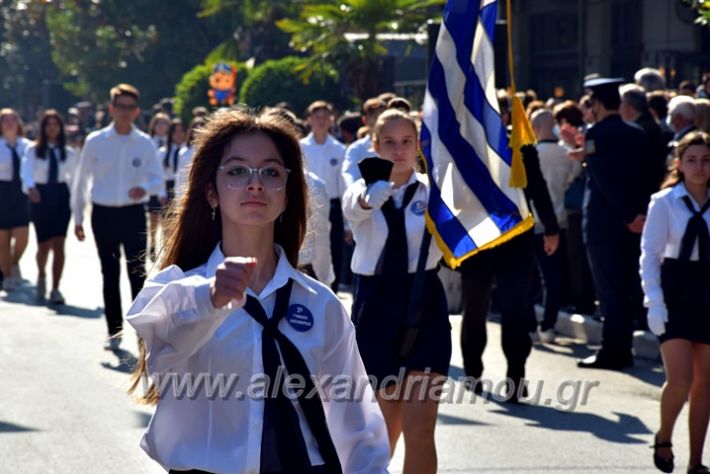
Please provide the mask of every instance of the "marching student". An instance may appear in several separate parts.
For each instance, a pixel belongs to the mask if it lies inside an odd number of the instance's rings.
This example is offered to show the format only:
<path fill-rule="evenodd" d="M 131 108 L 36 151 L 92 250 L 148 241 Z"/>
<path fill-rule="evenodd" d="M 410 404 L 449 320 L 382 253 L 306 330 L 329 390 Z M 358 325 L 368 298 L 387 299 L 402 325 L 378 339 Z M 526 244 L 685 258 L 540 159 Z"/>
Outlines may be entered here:
<path fill-rule="evenodd" d="M 64 299 L 59 289 L 59 285 L 65 262 L 64 246 L 71 215 L 69 188 L 76 164 L 74 151 L 67 145 L 63 119 L 56 110 L 51 109 L 46 111 L 40 122 L 38 138 L 35 143 L 28 147 L 22 161 L 21 176 L 25 193 L 29 196 L 32 221 L 35 229 L 38 245 L 36 256 L 38 275 L 36 290 L 38 300 L 43 301 L 46 297 L 47 286 L 45 269 L 50 251 L 53 255 L 52 272 L 52 287 L 49 300 L 50 304 L 64 304 Z"/>
<path fill-rule="evenodd" d="M 27 148 L 31 142 L 23 137 L 23 125 L 17 112 L 9 108 L 2 108 L 0 113 L 0 266 L 2 287 L 6 292 L 17 289 L 22 283 L 19 262 L 27 246 L 28 241 L 29 209 L 29 202 L 22 190 L 21 174 L 21 160 Z"/>
<path fill-rule="evenodd" d="M 308 191 L 308 198 L 306 226 L 305 235 L 298 255 L 299 269 L 308 275 L 329 286 L 335 281 L 330 248 L 330 224 L 329 220 L 330 208 L 330 203 L 325 182 L 319 178 L 312 171 L 306 171 L 306 180 Z M 300 122 L 290 110 L 274 107 L 262 111 L 262 115 L 274 115 L 286 121 L 292 126 L 299 141 L 305 136 Z"/>
<path fill-rule="evenodd" d="M 648 310 L 648 326 L 658 338 L 667 379 L 661 394 L 661 417 L 660 430 L 655 434 L 653 459 L 657 468 L 664 472 L 672 472 L 674 466 L 671 440 L 675 423 L 686 401 L 689 397 L 689 425 L 690 453 L 688 473 L 697 474 L 710 472 L 702 463 L 702 454 L 710 415 L 710 230 L 710 135 L 702 132 L 691 132 L 680 141 L 676 149 L 675 169 L 662 190 L 652 196 L 642 234 L 641 275 L 645 296 L 644 303 Z"/>
<path fill-rule="evenodd" d="M 87 138 L 82 151 L 71 194 L 71 205 L 75 223 L 75 234 L 79 241 L 85 241 L 83 222 L 89 180 L 92 180 L 91 197 L 92 207 L 91 224 L 98 251 L 103 277 L 103 298 L 109 337 L 104 348 L 108 350 L 117 349 L 120 344 L 120 333 L 123 323 L 120 289 L 120 264 L 121 246 L 125 254 L 131 290 L 134 298 L 143 286 L 145 270 L 146 232 L 145 204 L 151 194 L 159 194 L 164 185 L 162 169 L 154 145 L 149 136 L 138 130 L 133 123 L 140 113 L 138 105 L 139 91 L 131 85 L 119 84 L 110 90 L 110 111 L 113 121 L 109 126 L 91 133 Z"/>
<path fill-rule="evenodd" d="M 198 130 L 204 126 L 205 122 L 205 116 L 200 115 L 193 118 L 188 127 L 187 138 L 184 146 L 180 149 L 178 159 L 178 169 L 175 177 L 174 198 L 179 199 L 182 195 L 189 177 L 189 172 L 194 152 L 194 143 Z"/>
<path fill-rule="evenodd" d="M 309 198 L 308 202 L 306 234 L 299 255 L 299 268 L 310 276 L 331 287 L 336 279 L 332 260 L 330 242 L 330 225 L 329 216 L 331 207 L 327 192 L 326 184 L 312 172 L 308 171 L 306 177 Z"/>
<path fill-rule="evenodd" d="M 146 208 L 149 214 L 149 253 L 151 260 L 155 261 L 156 257 L 156 236 L 158 227 L 160 224 L 160 218 L 164 208 L 167 203 L 167 193 L 163 191 L 157 195 L 150 195 Z M 151 138 L 157 152 L 168 143 L 171 126 L 171 121 L 169 116 L 162 112 L 158 112 L 151 118 L 148 128 L 148 134 Z"/>
<path fill-rule="evenodd" d="M 427 176 L 414 171 L 419 148 L 417 126 L 413 119 L 399 110 L 387 110 L 379 117 L 373 128 L 373 144 L 379 156 L 394 163 L 389 181 L 378 181 L 367 186 L 364 179 L 357 180 L 346 190 L 343 207 L 345 216 L 351 224 L 356 245 L 352 261 L 352 272 L 357 275 L 352 316 L 356 328 L 358 344 L 368 375 L 375 377 L 377 394 L 387 425 L 392 454 L 400 434 L 404 435 L 406 453 L 403 472 L 436 473 L 437 459 L 434 437 L 439 402 L 431 397 L 430 388 L 441 385 L 448 374 L 451 351 L 451 331 L 445 294 L 436 269 L 442 254 L 434 242 L 429 247 L 423 290 L 426 294 L 422 300 L 423 316 L 418 339 L 411 354 L 406 357 L 399 357 L 401 337 L 425 228 L 425 212 L 429 187 Z M 402 392 L 411 393 L 407 388 L 418 387 L 411 391 L 416 397 L 402 396 Z M 404 371 L 404 379 L 396 379 Z"/>
<path fill-rule="evenodd" d="M 203 389 L 184 398 L 171 389 L 159 391 L 154 384 L 143 401 L 158 403 L 140 447 L 169 472 L 322 474 L 341 473 L 386 473 L 389 456 L 385 424 L 370 387 L 357 348 L 355 332 L 341 303 L 330 289 L 295 269 L 306 224 L 306 185 L 300 147 L 291 125 L 272 115 L 256 117 L 234 110 L 217 111 L 199 134 L 189 178 L 166 243 L 161 272 L 149 280 L 130 308 L 128 318 L 144 342 L 132 389 L 148 371 L 155 381 L 172 375 L 177 378 L 239 376 L 233 387 L 241 396 L 208 396 Z M 312 396 L 312 375 L 322 382 L 323 393 L 330 394 L 327 377 L 339 375 L 362 386 L 363 397 L 348 398 Z M 305 389 L 289 395 L 281 384 L 284 367 L 290 377 L 299 377 Z M 284 389 L 257 390 L 254 376 Z"/>
<path fill-rule="evenodd" d="M 163 166 L 165 183 L 166 183 L 165 192 L 161 193 L 161 197 L 166 197 L 168 204 L 173 202 L 176 176 L 178 172 L 180 163 L 179 158 L 180 152 L 185 142 L 186 132 L 185 127 L 181 119 L 172 119 L 169 131 L 166 145 L 159 149 L 159 158 Z"/>
<path fill-rule="evenodd" d="M 169 138 L 169 130 L 171 123 L 170 116 L 163 112 L 157 112 L 151 119 L 148 126 L 148 133 L 156 148 L 158 149 L 166 145 Z"/>
<path fill-rule="evenodd" d="M 156 238 L 157 226 L 168 207 L 173 202 L 176 176 L 179 169 L 179 155 L 184 143 L 186 134 L 183 122 L 178 118 L 171 120 L 165 146 L 159 147 L 158 154 L 158 158 L 163 167 L 165 185 L 158 197 L 159 201 L 162 206 L 161 216 L 156 221 L 156 226 L 152 227 L 149 246 L 149 253 L 151 260 L 155 262 L 157 259 L 157 242 Z"/>
<path fill-rule="evenodd" d="M 345 146 L 328 133 L 333 124 L 333 110 L 331 105 L 325 101 L 319 100 L 310 104 L 307 110 L 307 122 L 312 132 L 300 140 L 308 172 L 312 172 L 325 183 L 330 203 L 329 219 L 330 223 L 330 242 L 332 261 L 335 279 L 330 287 L 337 293 L 340 279 L 344 241 L 344 228 L 341 199 L 345 189 L 341 174 L 345 151 Z"/>
<path fill-rule="evenodd" d="M 367 135 L 350 144 L 346 150 L 344 161 L 342 165 L 342 174 L 346 189 L 361 177 L 358 166 L 359 162 L 366 158 L 376 156 L 376 153 L 373 147 L 371 132 L 379 116 L 387 107 L 386 103 L 375 97 L 365 101 L 363 105 L 363 111 L 361 119 L 363 123 L 368 129 Z"/>

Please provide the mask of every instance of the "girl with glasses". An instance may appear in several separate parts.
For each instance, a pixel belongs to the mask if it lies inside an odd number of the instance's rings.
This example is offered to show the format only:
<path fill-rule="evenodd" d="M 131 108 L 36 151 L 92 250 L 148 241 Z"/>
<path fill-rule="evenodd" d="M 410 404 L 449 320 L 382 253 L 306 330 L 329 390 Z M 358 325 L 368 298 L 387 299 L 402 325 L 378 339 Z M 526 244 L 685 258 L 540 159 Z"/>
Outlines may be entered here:
<path fill-rule="evenodd" d="M 177 203 L 174 218 L 169 224 L 161 272 L 148 281 L 130 309 L 128 319 L 144 342 L 133 389 L 148 372 L 155 383 L 143 399 L 158 405 L 141 443 L 143 450 L 170 472 L 354 473 L 384 473 L 390 457 L 384 421 L 368 383 L 356 343 L 354 329 L 337 297 L 325 286 L 297 271 L 297 260 L 306 225 L 307 188 L 299 144 L 291 126 L 275 116 L 254 117 L 236 110 L 219 110 L 196 135 L 194 154 L 183 195 Z M 218 395 L 199 388 L 188 395 L 161 381 L 199 379 L 208 382 L 231 380 L 231 388 Z M 361 397 L 338 396 L 332 392 L 335 375 L 359 385 Z M 303 384 L 304 390 L 285 391 L 284 371 Z M 265 382 L 274 389 L 260 390 L 257 381 Z"/>

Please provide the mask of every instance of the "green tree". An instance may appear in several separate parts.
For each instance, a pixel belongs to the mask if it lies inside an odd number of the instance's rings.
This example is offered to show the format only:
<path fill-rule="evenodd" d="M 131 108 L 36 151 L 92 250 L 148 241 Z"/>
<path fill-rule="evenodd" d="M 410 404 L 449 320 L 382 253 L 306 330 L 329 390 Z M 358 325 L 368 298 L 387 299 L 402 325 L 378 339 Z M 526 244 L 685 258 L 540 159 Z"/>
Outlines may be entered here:
<path fill-rule="evenodd" d="M 45 20 L 46 14 L 44 2 L 34 1 L 0 1 L 0 72 L 0 106 L 10 106 L 20 109 L 28 119 L 33 119 L 34 111 L 43 106 L 60 106 L 50 94 L 52 83 L 57 80 L 58 72 L 52 61 L 50 54 L 50 39 Z"/>
<path fill-rule="evenodd" d="M 290 103 L 297 114 L 301 115 L 309 104 L 316 100 L 321 99 L 329 101 L 341 108 L 348 108 L 353 103 L 343 93 L 337 78 L 337 73 L 330 65 L 324 65 L 318 69 L 314 69 L 310 77 L 306 80 L 299 72 L 306 64 L 308 60 L 304 58 L 292 57 L 287 57 L 277 60 L 270 60 L 254 68 L 241 89 L 240 102 L 255 108 L 274 105 L 283 101 Z"/>
<path fill-rule="evenodd" d="M 60 0 L 47 4 L 47 23 L 51 32 L 52 58 L 60 71 L 66 87 L 76 94 L 97 101 L 105 101 L 110 87 L 118 82 L 131 83 L 141 89 L 143 106 L 157 102 L 160 98 L 172 95 L 175 85 L 186 71 L 203 60 L 206 54 L 231 34 L 231 27 L 223 17 L 198 18 L 202 5 L 201 0 L 100 0 Z"/>
<path fill-rule="evenodd" d="M 690 4 L 698 11 L 699 15 L 696 21 L 701 24 L 706 25 L 710 24 L 710 1 L 706 0 L 684 0 L 684 2 Z"/>
<path fill-rule="evenodd" d="M 376 34 L 388 32 L 401 33 L 418 31 L 431 16 L 440 14 L 440 7 L 446 0 L 333 0 L 304 5 L 298 17 L 280 20 L 277 24 L 280 28 L 291 35 L 291 45 L 299 52 L 311 54 L 306 73 L 313 67 L 319 67 L 324 61 L 337 66 L 360 99 L 371 97 L 380 91 L 380 59 L 388 51 L 377 39 Z M 348 39 L 345 33 L 361 33 L 362 37 Z"/>
<path fill-rule="evenodd" d="M 234 56 L 242 58 L 254 58 L 257 63 L 286 56 L 292 53 L 289 43 L 289 35 L 276 26 L 277 20 L 297 15 L 303 1 L 285 0 L 204 0 L 200 16 L 208 18 L 221 17 L 233 25 L 233 30 L 228 38 L 222 45 L 225 51 Z"/>
<path fill-rule="evenodd" d="M 187 123 L 191 118 L 191 112 L 193 108 L 199 106 L 210 107 L 207 94 L 210 87 L 209 82 L 209 77 L 212 73 L 213 69 L 215 63 L 224 61 L 234 64 L 234 61 L 218 59 L 214 57 L 208 58 L 207 63 L 196 66 L 185 74 L 177 85 L 175 91 L 175 113 L 181 116 Z M 249 76 L 249 70 L 245 63 L 237 63 L 237 79 L 235 97 L 235 101 L 238 100 L 241 88 Z"/>

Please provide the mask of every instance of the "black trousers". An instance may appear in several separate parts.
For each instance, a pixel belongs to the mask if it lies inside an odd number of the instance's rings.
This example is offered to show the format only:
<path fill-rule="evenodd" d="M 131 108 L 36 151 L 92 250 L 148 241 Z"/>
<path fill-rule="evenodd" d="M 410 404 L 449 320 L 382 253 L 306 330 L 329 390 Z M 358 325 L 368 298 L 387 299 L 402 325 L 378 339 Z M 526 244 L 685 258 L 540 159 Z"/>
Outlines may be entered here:
<path fill-rule="evenodd" d="M 495 277 L 500 301 L 502 340 L 502 346 L 508 365 L 507 376 L 514 380 L 522 379 L 525 375 L 525 364 L 531 350 L 532 345 L 529 333 L 535 330 L 537 325 L 532 309 L 531 285 L 536 266 L 534 251 L 534 236 L 532 231 L 528 231 L 508 242 L 467 259 L 462 265 L 462 295 L 464 311 L 461 338 L 461 344 L 466 376 L 479 378 L 483 371 L 482 355 L 487 344 L 486 321 L 490 304 L 491 288 Z"/>
<path fill-rule="evenodd" d="M 575 308 L 575 310 L 585 314 L 594 314 L 595 310 L 595 300 L 596 298 L 585 243 L 584 245 L 582 225 L 583 215 L 581 211 L 571 210 L 568 209 L 567 246 L 566 245 L 569 273 L 570 299 Z"/>
<path fill-rule="evenodd" d="M 553 328 L 556 324 L 559 311 L 562 303 L 564 283 L 568 280 L 566 269 L 566 232 L 560 229 L 559 238 L 559 246 L 557 250 L 554 254 L 548 256 L 544 250 L 544 238 L 543 234 L 535 234 L 535 251 L 537 264 L 542 275 L 542 281 L 544 289 L 544 315 L 543 320 L 540 325 L 540 329 L 544 331 Z"/>
<path fill-rule="evenodd" d="M 330 206 L 329 219 L 331 224 L 330 235 L 331 255 L 335 278 L 331 286 L 334 292 L 337 292 L 341 277 L 344 240 L 344 224 L 341 203 L 340 199 L 330 199 Z"/>
<path fill-rule="evenodd" d="M 120 292 L 120 258 L 122 245 L 126 259 L 129 279 L 133 298 L 135 298 L 143 286 L 145 275 L 145 252 L 147 243 L 145 210 L 143 204 L 121 207 L 107 207 L 94 204 L 91 218 L 92 230 L 94 234 L 103 276 L 103 291 L 104 305 L 109 335 L 113 336 L 121 331 L 123 322 Z"/>
<path fill-rule="evenodd" d="M 630 360 L 632 345 L 634 319 L 638 312 L 640 287 L 639 264 L 639 236 L 626 232 L 619 241 L 611 243 L 591 243 L 587 245 L 587 250 L 595 288 L 601 304 L 601 309 L 604 319 L 602 334 L 602 347 L 600 353 L 600 357 L 618 358 Z"/>

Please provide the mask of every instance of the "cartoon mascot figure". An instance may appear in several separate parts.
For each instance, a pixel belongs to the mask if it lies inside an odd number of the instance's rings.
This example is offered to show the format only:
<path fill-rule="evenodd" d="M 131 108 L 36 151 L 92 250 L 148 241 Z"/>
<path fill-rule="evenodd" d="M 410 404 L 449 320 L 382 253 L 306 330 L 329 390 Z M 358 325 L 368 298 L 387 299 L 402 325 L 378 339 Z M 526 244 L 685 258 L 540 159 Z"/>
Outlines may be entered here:
<path fill-rule="evenodd" d="M 209 78 L 209 83 L 212 88 L 208 91 L 209 101 L 212 106 L 223 105 L 233 105 L 234 101 L 235 87 L 237 74 L 237 70 L 236 66 L 224 63 L 219 63 L 214 66 L 213 71 Z"/>

